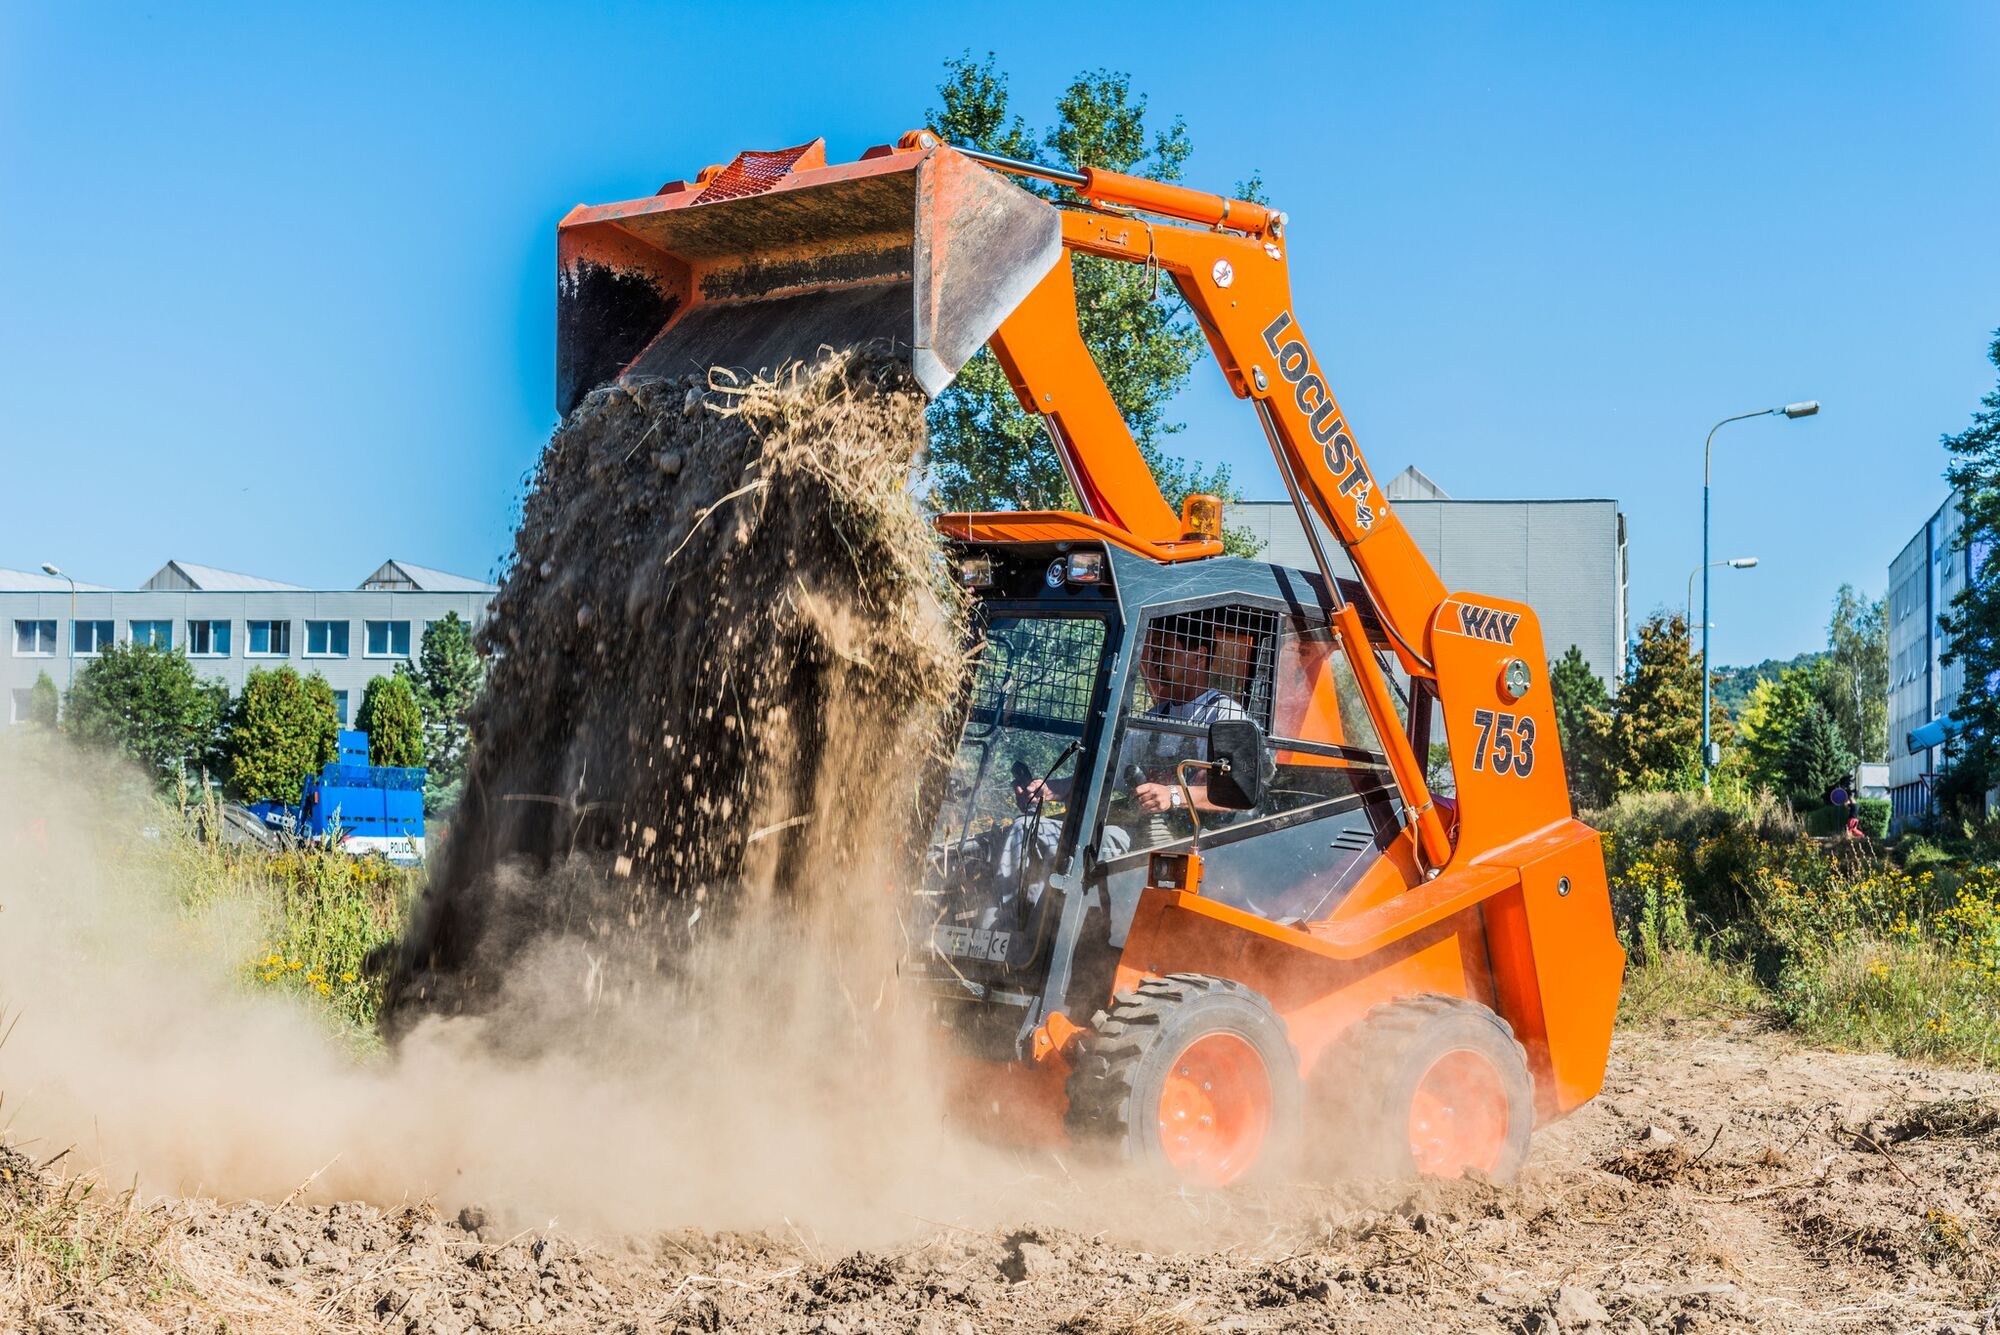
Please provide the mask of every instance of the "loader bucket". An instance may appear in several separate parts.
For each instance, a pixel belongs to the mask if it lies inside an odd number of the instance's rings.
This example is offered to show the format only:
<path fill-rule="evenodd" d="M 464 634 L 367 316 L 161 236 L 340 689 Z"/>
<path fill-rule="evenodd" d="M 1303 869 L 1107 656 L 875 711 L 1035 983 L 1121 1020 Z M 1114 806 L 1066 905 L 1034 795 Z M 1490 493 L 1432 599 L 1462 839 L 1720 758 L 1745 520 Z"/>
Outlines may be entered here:
<path fill-rule="evenodd" d="M 717 366 L 756 374 L 815 359 L 824 350 L 867 344 L 904 356 L 926 393 L 936 396 L 1062 256 L 1060 217 L 1055 208 L 926 135 L 906 137 L 905 147 L 876 149 L 856 162 L 826 166 L 823 141 L 776 152 L 747 152 L 693 183 L 673 182 L 651 198 L 574 209 L 559 227 L 557 406 L 565 416 L 593 388 L 616 377 L 702 374 Z"/>

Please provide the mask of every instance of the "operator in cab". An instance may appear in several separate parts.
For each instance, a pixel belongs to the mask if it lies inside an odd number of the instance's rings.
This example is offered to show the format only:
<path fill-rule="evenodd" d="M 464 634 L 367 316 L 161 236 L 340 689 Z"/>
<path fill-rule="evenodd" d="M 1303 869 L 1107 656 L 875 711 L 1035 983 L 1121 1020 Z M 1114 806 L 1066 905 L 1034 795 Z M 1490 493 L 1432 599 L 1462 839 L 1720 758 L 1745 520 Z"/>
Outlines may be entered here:
<path fill-rule="evenodd" d="M 1189 799 L 1199 812 L 1225 811 L 1208 800 L 1206 772 L 1190 773 L 1184 794 L 1176 772 L 1180 761 L 1207 759 L 1206 728 L 1216 721 L 1248 719 L 1244 705 L 1213 685 L 1225 676 L 1215 627 L 1191 614 L 1158 619 L 1149 627 L 1138 668 L 1155 703 L 1129 729 L 1119 759 L 1119 780 L 1140 810 L 1151 815 L 1177 810 Z M 1142 719 L 1190 725 L 1203 731 L 1199 736 L 1143 727 Z"/>
<path fill-rule="evenodd" d="M 1242 703 L 1214 685 L 1217 680 L 1234 680 L 1214 625 L 1200 616 L 1185 614 L 1155 619 L 1148 628 L 1137 667 L 1153 702 L 1143 714 L 1132 717 L 1113 775 L 1120 793 L 1149 818 L 1180 810 L 1190 798 L 1198 812 L 1215 813 L 1226 811 L 1208 800 L 1205 772 L 1190 773 L 1184 794 L 1175 772 L 1180 761 L 1207 759 L 1206 727 L 1217 721 L 1249 718 Z M 1066 800 L 1073 782 L 1073 775 L 1045 782 L 1036 779 L 1019 792 L 1028 799 Z M 1188 725 L 1204 731 L 1202 736 L 1144 726 L 1151 721 Z"/>

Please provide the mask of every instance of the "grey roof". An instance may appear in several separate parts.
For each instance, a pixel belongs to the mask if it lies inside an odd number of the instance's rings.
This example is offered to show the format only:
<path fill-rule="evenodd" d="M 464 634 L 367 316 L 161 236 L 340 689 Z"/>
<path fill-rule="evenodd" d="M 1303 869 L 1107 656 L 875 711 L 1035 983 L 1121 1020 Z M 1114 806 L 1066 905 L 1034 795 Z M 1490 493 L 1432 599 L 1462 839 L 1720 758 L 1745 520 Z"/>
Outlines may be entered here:
<path fill-rule="evenodd" d="M 40 573 L 0 568 L 0 592 L 39 592 L 66 593 L 72 588 L 69 580 Z M 105 587 L 78 580 L 73 587 L 79 592 L 93 592 L 108 591 Z"/>
<path fill-rule="evenodd" d="M 170 560 L 143 585 L 143 589 L 241 592 L 264 591 L 301 591 L 303 586 L 177 560 Z"/>
<path fill-rule="evenodd" d="M 360 587 L 367 588 L 409 586 L 420 592 L 488 593 L 497 592 L 497 586 L 488 582 L 429 568 L 393 558 L 384 562 Z"/>
<path fill-rule="evenodd" d="M 1450 498 L 1446 491 L 1414 465 L 1410 465 L 1384 485 L 1383 494 L 1388 500 L 1445 500 Z"/>

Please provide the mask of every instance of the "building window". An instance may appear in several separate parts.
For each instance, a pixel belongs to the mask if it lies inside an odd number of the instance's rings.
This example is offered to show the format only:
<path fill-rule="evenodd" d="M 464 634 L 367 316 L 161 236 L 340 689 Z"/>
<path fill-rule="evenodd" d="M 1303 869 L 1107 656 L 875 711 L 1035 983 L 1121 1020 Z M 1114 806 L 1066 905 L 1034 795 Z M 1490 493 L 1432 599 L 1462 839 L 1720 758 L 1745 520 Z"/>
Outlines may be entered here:
<path fill-rule="evenodd" d="M 349 623 L 345 621 L 310 621 L 306 622 L 306 656 L 346 657 L 349 652 Z"/>
<path fill-rule="evenodd" d="M 189 656 L 226 657 L 230 654 L 231 624 L 228 620 L 189 620 L 187 650 Z"/>
<path fill-rule="evenodd" d="M 290 620 L 251 620 L 246 623 L 248 638 L 247 655 L 261 657 L 282 657 L 290 654 Z"/>
<path fill-rule="evenodd" d="M 162 620 L 136 621 L 129 622 L 131 643 L 147 645 L 163 650 L 172 649 L 172 621 Z"/>
<path fill-rule="evenodd" d="M 78 656 L 97 656 L 114 643 L 115 631 L 113 622 L 109 620 L 79 620 L 72 623 L 73 655 Z"/>
<path fill-rule="evenodd" d="M 409 657 L 411 623 L 407 621 L 371 621 L 366 622 L 366 640 L 365 655 L 371 657 Z"/>
<path fill-rule="evenodd" d="M 14 656 L 19 657 L 52 657 L 56 652 L 56 620 L 15 620 L 14 625 Z"/>
<path fill-rule="evenodd" d="M 349 726 L 349 693 L 344 690 L 337 690 L 332 693 L 339 725 L 343 728 Z"/>
<path fill-rule="evenodd" d="M 32 704 L 32 688 L 14 688 L 10 695 L 10 712 L 8 720 L 10 724 L 18 724 L 27 722 L 31 716 Z"/>

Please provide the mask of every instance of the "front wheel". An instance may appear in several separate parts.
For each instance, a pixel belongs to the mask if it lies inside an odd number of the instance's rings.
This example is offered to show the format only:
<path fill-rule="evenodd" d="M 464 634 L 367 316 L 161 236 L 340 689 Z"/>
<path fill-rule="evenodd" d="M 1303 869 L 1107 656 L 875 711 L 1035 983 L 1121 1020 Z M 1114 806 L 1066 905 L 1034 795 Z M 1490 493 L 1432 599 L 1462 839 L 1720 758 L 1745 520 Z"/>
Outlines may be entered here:
<path fill-rule="evenodd" d="M 1303 1121 L 1303 1092 L 1296 1055 L 1282 1021 L 1262 996 L 1238 983 L 1199 974 L 1174 974 L 1145 981 L 1134 992 L 1120 993 L 1081 1039 L 1068 1085 L 1068 1128 L 1076 1141 L 1102 1145 L 1143 1169 L 1188 1185 L 1214 1187 L 1282 1172 L 1292 1159 Z"/>
<path fill-rule="evenodd" d="M 1396 1177 L 1461 1177 L 1470 1170 L 1495 1180 L 1512 1180 L 1526 1159 L 1534 1122 L 1534 1090 L 1525 1054 L 1506 1021 L 1485 1006 L 1461 997 L 1426 995 L 1377 1006 L 1322 1056 L 1313 1076 L 1315 1139 L 1323 1148 L 1321 1169 L 1335 1173 Z"/>

